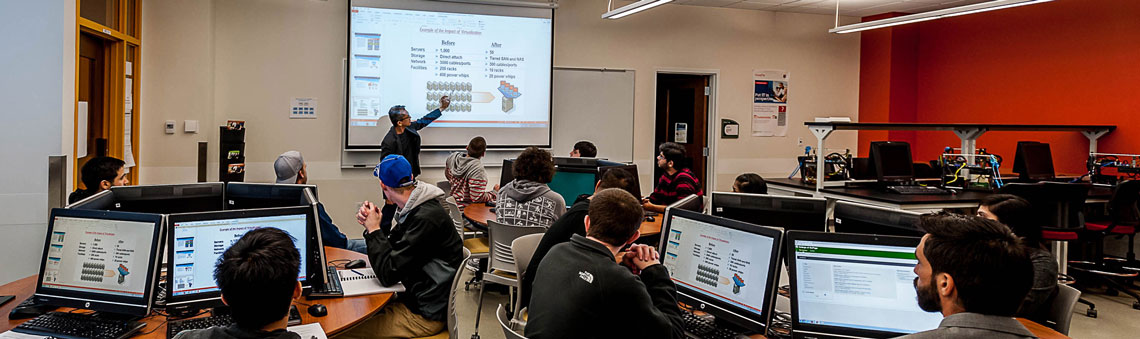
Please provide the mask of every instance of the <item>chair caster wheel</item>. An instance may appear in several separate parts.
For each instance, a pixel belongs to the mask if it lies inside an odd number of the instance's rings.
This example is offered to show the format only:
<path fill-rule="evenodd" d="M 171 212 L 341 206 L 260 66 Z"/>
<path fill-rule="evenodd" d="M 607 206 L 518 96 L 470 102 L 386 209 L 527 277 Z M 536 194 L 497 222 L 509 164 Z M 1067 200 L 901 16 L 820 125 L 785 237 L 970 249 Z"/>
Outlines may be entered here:
<path fill-rule="evenodd" d="M 1091 308 L 1086 311 L 1086 316 L 1090 317 L 1091 318 L 1097 318 L 1097 310 L 1095 309 L 1091 309 Z"/>
<path fill-rule="evenodd" d="M 471 339 L 480 339 L 480 336 L 476 333 L 471 336 Z"/>
<path fill-rule="evenodd" d="M 1135 309 L 1140 310 L 1140 301 L 1137 301 L 1132 304 L 1132 308 Z"/>

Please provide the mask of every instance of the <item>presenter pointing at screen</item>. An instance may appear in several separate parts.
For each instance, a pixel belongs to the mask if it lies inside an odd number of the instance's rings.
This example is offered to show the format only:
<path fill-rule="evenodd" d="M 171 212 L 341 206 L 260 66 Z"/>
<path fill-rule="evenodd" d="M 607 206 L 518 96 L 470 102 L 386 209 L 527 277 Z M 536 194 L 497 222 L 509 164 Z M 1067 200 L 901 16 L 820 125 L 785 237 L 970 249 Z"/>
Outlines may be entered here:
<path fill-rule="evenodd" d="M 440 100 L 440 108 L 432 111 L 417 120 L 413 121 L 409 113 L 403 105 L 392 106 L 388 113 L 392 126 L 384 137 L 381 144 L 381 159 L 389 155 L 396 154 L 405 157 L 411 164 L 413 176 L 418 177 L 421 172 L 419 162 L 421 139 L 418 131 L 426 127 L 432 122 L 442 116 L 442 111 L 447 109 L 451 105 L 449 96 L 443 96 Z M 381 223 L 381 228 L 386 231 L 390 229 L 391 218 L 395 214 L 396 206 L 389 201 L 384 207 Z"/>

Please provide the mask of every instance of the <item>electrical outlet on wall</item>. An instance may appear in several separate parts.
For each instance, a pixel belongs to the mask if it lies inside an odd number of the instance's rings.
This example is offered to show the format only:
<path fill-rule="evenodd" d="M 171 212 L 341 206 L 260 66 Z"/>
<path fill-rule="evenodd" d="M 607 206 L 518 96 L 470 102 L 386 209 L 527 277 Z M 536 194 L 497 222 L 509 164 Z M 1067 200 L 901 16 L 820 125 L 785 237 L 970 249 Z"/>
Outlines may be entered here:
<path fill-rule="evenodd" d="M 804 144 L 803 138 L 802 137 L 798 137 L 797 140 L 797 147 L 802 147 Z"/>

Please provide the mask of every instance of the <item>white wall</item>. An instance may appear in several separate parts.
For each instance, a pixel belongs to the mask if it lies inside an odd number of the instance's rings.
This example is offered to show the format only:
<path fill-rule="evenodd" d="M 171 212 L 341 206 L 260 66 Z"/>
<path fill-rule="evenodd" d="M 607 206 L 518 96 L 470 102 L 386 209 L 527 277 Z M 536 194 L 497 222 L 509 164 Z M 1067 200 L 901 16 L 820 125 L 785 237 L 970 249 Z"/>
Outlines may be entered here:
<path fill-rule="evenodd" d="M 0 30 L 7 33 L 0 36 L 0 74 L 0 101 L 5 104 L 0 113 L 6 123 L 0 138 L 0 144 L 4 145 L 4 161 L 9 165 L 0 167 L 0 225 L 0 248 L 4 252 L 0 275 L 0 285 L 37 273 L 40 263 L 48 220 L 47 157 L 51 155 L 69 154 L 72 144 L 74 104 L 75 52 L 75 6 L 73 0 L 65 1 L 8 1 L 0 3 Z"/>
<path fill-rule="evenodd" d="M 143 73 L 140 159 L 143 185 L 195 181 L 195 142 L 210 140 L 211 160 L 216 158 L 217 126 L 232 118 L 247 121 L 247 182 L 267 182 L 273 179 L 271 164 L 277 155 L 293 148 L 303 153 L 309 166 L 310 183 L 320 185 L 322 201 L 345 233 L 357 238 L 362 230 L 352 219 L 359 201 L 378 199 L 378 187 L 369 170 L 339 168 L 342 123 L 341 60 L 346 52 L 346 1 L 266 0 L 149 2 L 143 9 Z M 616 21 L 600 20 L 606 0 L 562 0 L 555 16 L 555 66 L 635 69 L 635 161 L 643 169 L 653 165 L 654 78 L 658 70 L 704 70 L 719 73 L 715 121 L 725 117 L 742 123 L 741 139 L 716 141 L 716 190 L 730 189 L 732 177 L 749 170 L 772 176 L 787 175 L 794 167 L 794 157 L 803 151 L 796 146 L 798 137 L 814 146 L 814 138 L 801 123 L 816 116 L 855 116 L 858 102 L 859 36 L 827 34 L 835 18 L 828 16 L 675 5 L 667 5 Z M 785 69 L 791 72 L 791 126 L 785 138 L 754 138 L 746 135 L 750 126 L 751 70 L 759 68 Z M 318 120 L 289 120 L 286 111 L 291 97 L 315 97 L 319 99 Z M 203 133 L 164 135 L 160 127 L 166 119 L 178 120 L 199 119 Z M 839 133 L 828 140 L 830 145 L 855 147 L 856 135 Z M 431 183 L 443 179 L 441 169 L 425 168 L 422 179 Z M 209 178 L 216 179 L 216 161 L 211 162 Z M 647 188 L 652 181 L 647 172 L 642 181 Z"/>

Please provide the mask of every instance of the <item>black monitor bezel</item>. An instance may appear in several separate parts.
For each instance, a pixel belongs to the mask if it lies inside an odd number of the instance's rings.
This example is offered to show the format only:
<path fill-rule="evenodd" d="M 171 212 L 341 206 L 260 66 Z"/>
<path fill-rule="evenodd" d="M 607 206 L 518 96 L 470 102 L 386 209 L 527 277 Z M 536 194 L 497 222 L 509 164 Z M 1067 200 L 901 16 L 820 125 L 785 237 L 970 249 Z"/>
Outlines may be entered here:
<path fill-rule="evenodd" d="M 500 187 L 505 187 L 509 183 L 514 180 L 513 165 L 516 159 L 512 158 L 504 159 L 500 174 Z"/>
<path fill-rule="evenodd" d="M 837 201 L 833 210 L 834 230 L 838 233 L 865 234 L 867 233 L 844 232 L 840 230 L 841 219 L 840 218 L 840 213 L 844 213 L 846 209 L 860 209 L 873 210 L 884 215 L 889 214 L 909 215 L 916 218 L 922 215 L 922 213 L 911 211 L 890 208 L 879 206 L 850 202 L 842 201 Z M 893 229 L 897 229 L 901 232 L 912 232 L 914 236 L 920 237 L 926 233 L 915 224 L 913 228 L 900 227 L 903 225 L 892 225 L 880 223 L 876 223 L 876 225 L 886 227 Z M 878 235 L 884 235 L 907 236 L 909 235 L 882 234 Z"/>
<path fill-rule="evenodd" d="M 225 219 L 249 218 L 301 214 L 306 215 L 307 235 L 307 253 L 301 254 L 303 260 L 309 260 L 305 280 L 301 282 L 303 289 L 310 289 L 316 281 L 324 282 L 325 263 L 318 223 L 314 206 L 304 206 L 234 210 L 191 213 L 172 214 L 167 217 L 167 224 L 169 228 L 166 239 L 166 245 L 169 249 L 167 255 L 167 263 L 168 281 L 172 280 L 172 276 L 175 271 L 174 249 L 175 239 L 175 223 Z M 222 306 L 221 297 L 221 291 L 206 292 L 182 296 L 175 296 L 172 283 L 167 289 L 166 305 L 168 309 L 178 309 L 201 308 Z"/>
<path fill-rule="evenodd" d="M 789 196 L 766 194 L 745 193 L 733 192 L 712 192 L 710 202 L 711 206 L 710 213 L 715 216 L 722 217 L 719 213 L 724 213 L 717 209 L 725 207 L 720 204 L 718 204 L 718 197 L 731 196 L 736 196 L 747 199 L 747 198 L 779 200 L 798 201 L 810 202 L 823 207 L 815 212 L 822 212 L 818 231 L 825 231 L 827 228 L 828 219 L 827 216 L 827 200 L 824 198 Z M 732 208 L 741 208 L 756 211 L 768 211 L 777 212 L 782 209 L 769 209 L 751 208 L 747 206 L 732 206 Z M 784 230 L 791 228 L 786 225 L 776 225 Z M 804 230 L 798 226 L 791 229 L 800 230 Z"/>
<path fill-rule="evenodd" d="M 914 180 L 913 157 L 913 152 L 909 143 L 900 141 L 878 141 L 870 143 L 869 159 L 875 169 L 875 176 L 879 182 L 908 182 Z M 890 176 L 884 175 L 883 166 L 884 161 L 881 148 L 884 147 L 901 147 L 905 145 L 907 149 L 907 165 L 908 163 L 907 175 L 894 175 Z"/>
<path fill-rule="evenodd" d="M 36 301 L 46 305 L 77 308 L 135 316 L 144 316 L 150 313 L 153 303 L 161 262 L 160 256 L 164 248 L 162 238 L 164 227 L 164 216 L 160 214 L 78 209 L 53 208 L 50 213 L 37 280 L 35 294 Z M 96 293 L 73 291 L 44 287 L 42 277 L 45 271 L 51 235 L 55 227 L 56 217 L 64 217 L 86 219 L 98 219 L 150 223 L 154 225 L 150 254 L 151 261 L 147 268 L 144 295 L 141 301 L 137 298 L 102 295 Z"/>
<path fill-rule="evenodd" d="M 1056 174 L 1052 156 L 1050 144 L 1033 141 L 1019 141 L 1016 146 L 1015 153 L 1015 159 L 1013 171 L 1019 175 L 1019 179 L 1028 180 L 1049 180 L 1055 178 Z M 1049 155 L 1046 157 L 1042 157 L 1031 161 L 1025 157 L 1041 156 L 1039 155 Z M 1030 150 L 1036 147 L 1041 147 L 1035 151 Z"/>
<path fill-rule="evenodd" d="M 304 201 L 311 200 L 310 202 L 319 202 L 319 197 L 317 193 L 317 186 L 309 184 L 290 184 L 230 182 L 226 183 L 224 204 L 226 210 L 245 209 L 235 205 L 234 198 L 247 199 L 265 198 L 254 194 L 247 194 L 249 189 L 254 188 L 276 189 L 281 188 L 299 191 L 297 206 L 309 205 Z M 314 199 L 308 199 L 302 191 L 306 188 L 310 189 Z M 236 190 L 231 190 L 231 188 L 236 188 Z M 240 191 L 244 188 L 245 192 Z"/>
<path fill-rule="evenodd" d="M 682 285 L 676 284 L 678 301 L 687 304 L 695 309 L 711 314 L 717 318 L 756 333 L 764 333 L 771 322 L 776 297 L 777 285 L 779 285 L 780 259 L 782 251 L 784 230 L 777 227 L 757 225 L 680 209 L 669 208 L 665 211 L 661 234 L 667 235 L 671 228 L 674 217 L 679 217 L 717 225 L 740 231 L 756 234 L 772 238 L 773 243 L 768 272 L 764 303 L 761 307 L 762 312 L 758 322 L 751 314 L 723 301 L 715 300 L 690 291 Z M 659 253 L 665 253 L 664 246 L 667 236 L 662 236 L 658 246 Z"/>
<path fill-rule="evenodd" d="M 917 247 L 922 238 L 914 237 L 862 234 L 817 232 L 805 231 L 788 231 L 785 237 L 785 245 L 788 263 L 789 290 L 793 337 L 797 338 L 804 334 L 816 336 L 820 335 L 850 338 L 891 338 L 901 336 L 909 333 L 898 333 L 812 324 L 800 324 L 797 291 L 795 241 L 812 241 L 850 243 L 891 246 Z"/>

